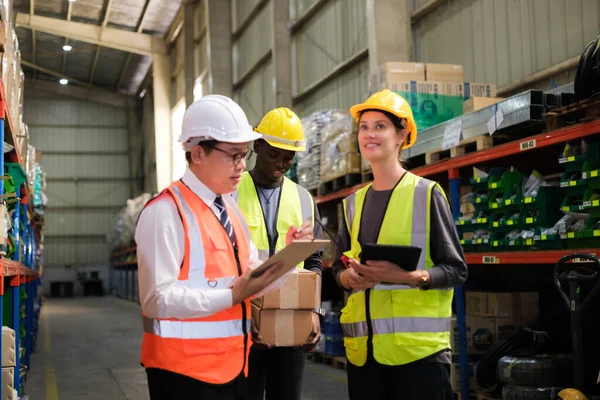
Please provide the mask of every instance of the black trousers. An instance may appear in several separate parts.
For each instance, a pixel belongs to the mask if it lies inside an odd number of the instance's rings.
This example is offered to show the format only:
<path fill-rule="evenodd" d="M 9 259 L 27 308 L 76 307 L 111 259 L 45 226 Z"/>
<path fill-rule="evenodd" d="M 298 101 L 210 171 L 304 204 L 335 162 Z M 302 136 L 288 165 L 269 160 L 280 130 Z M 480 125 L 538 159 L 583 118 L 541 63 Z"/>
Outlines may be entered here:
<path fill-rule="evenodd" d="M 361 400 L 365 399 L 376 400 L 454 400 L 450 377 L 450 365 L 430 361 L 425 359 L 401 366 L 386 366 L 378 363 L 370 356 L 365 365 L 361 367 L 355 366 L 348 361 L 347 366 L 349 400 Z"/>
<path fill-rule="evenodd" d="M 257 349 L 253 346 L 250 353 L 249 360 L 248 383 L 248 400 L 297 400 L 301 400 L 301 393 L 303 376 L 306 360 L 306 353 L 301 350 L 290 347 L 276 347 L 269 350 L 263 349 Z"/>
<path fill-rule="evenodd" d="M 246 400 L 246 380 L 242 375 L 230 383 L 223 385 L 212 385 L 189 377 L 165 370 L 153 368 L 147 368 L 146 370 L 150 395 L 150 400 L 174 400 L 178 399 L 195 400 Z"/>

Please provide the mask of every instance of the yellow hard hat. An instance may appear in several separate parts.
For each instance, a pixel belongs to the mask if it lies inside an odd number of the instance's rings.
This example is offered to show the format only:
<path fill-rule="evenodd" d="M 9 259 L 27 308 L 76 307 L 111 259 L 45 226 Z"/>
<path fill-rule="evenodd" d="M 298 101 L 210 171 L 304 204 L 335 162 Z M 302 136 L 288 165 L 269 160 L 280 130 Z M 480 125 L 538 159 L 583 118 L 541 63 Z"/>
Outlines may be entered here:
<path fill-rule="evenodd" d="M 558 393 L 558 395 L 561 399 L 566 400 L 587 400 L 587 398 L 584 394 L 579 391 L 575 389 L 569 388 L 565 389 L 564 389 Z"/>
<path fill-rule="evenodd" d="M 262 134 L 262 139 L 266 140 L 271 146 L 282 149 L 296 152 L 297 151 L 301 152 L 306 151 L 306 143 L 300 118 L 292 111 L 285 107 L 280 107 L 270 111 L 265 115 L 260 123 L 254 130 Z"/>
<path fill-rule="evenodd" d="M 367 110 L 377 110 L 386 111 L 400 118 L 407 120 L 408 125 L 407 129 L 408 133 L 406 140 L 403 146 L 404 149 L 411 147 L 416 142 L 417 136 L 417 129 L 412 110 L 408 102 L 401 96 L 387 89 L 385 89 L 370 96 L 364 103 L 355 105 L 350 110 L 351 114 L 358 122 L 362 111 Z"/>

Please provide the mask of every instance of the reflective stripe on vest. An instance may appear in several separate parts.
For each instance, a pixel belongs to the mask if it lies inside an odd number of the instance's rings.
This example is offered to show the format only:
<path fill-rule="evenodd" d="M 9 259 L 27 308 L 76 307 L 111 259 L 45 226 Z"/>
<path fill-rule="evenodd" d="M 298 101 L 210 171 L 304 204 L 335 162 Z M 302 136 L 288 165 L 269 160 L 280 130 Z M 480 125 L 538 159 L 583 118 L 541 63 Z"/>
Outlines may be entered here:
<path fill-rule="evenodd" d="M 369 291 L 370 322 L 367 319 L 366 302 L 367 291 L 355 291 L 350 295 L 346 307 L 342 310 L 341 323 L 345 338 L 346 354 L 351 363 L 360 366 L 366 362 L 368 349 L 367 343 L 369 322 L 372 329 L 373 356 L 379 363 L 387 365 L 401 365 L 424 358 L 436 352 L 450 347 L 450 321 L 453 289 L 420 290 L 406 285 L 387 285 L 379 284 Z M 417 269 L 422 270 L 434 267 L 429 252 L 429 239 L 431 192 L 437 184 L 407 172 L 392 193 L 376 243 L 420 246 L 422 250 Z M 346 222 L 351 239 L 351 249 L 343 254 L 349 257 L 359 259 L 361 248 L 358 238 L 365 198 L 370 185 L 343 200 L 343 205 Z"/>
<path fill-rule="evenodd" d="M 305 220 L 309 220 L 314 229 L 314 202 L 312 197 L 305 189 L 288 179 L 284 177 L 281 189 L 279 204 L 276 219 L 276 226 L 278 237 L 275 246 L 275 252 L 279 251 L 284 248 L 287 232 L 290 226 L 301 226 Z M 251 240 L 258 249 L 259 259 L 263 261 L 269 259 L 270 253 L 267 229 L 260 199 L 253 179 L 248 172 L 244 172 L 237 190 L 232 195 L 232 199 L 236 200 L 248 223 Z M 298 265 L 302 267 L 303 263 Z"/>
<path fill-rule="evenodd" d="M 169 320 L 154 319 L 143 316 L 143 320 L 144 332 L 149 333 L 165 338 L 192 339 L 220 339 L 243 335 L 243 328 L 241 320 L 216 321 L 201 321 Z M 246 332 L 250 332 L 251 323 L 251 319 L 246 319 Z"/>
<path fill-rule="evenodd" d="M 446 332 L 450 330 L 451 318 L 437 318 L 415 317 L 399 317 L 395 318 L 384 318 L 372 320 L 372 324 L 373 334 L 387 334 L 415 332 Z M 352 323 L 342 324 L 342 329 L 346 337 L 366 337 L 368 334 L 368 327 L 366 321 Z"/>

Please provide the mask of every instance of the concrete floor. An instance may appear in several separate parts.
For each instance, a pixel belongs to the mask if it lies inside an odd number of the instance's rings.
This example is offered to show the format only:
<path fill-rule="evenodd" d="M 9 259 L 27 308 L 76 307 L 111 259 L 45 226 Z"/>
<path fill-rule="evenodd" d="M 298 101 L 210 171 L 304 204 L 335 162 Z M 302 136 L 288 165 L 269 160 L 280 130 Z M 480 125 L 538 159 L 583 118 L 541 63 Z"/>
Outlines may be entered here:
<path fill-rule="evenodd" d="M 140 306 L 134 303 L 112 297 L 98 298 L 54 299 L 45 300 L 42 311 L 36 352 L 32 356 L 32 367 L 25 387 L 30 400 L 106 400 L 148 400 L 145 372 L 138 362 L 141 342 L 141 327 Z M 308 361 L 304 379 L 303 400 L 328 400 L 347 399 L 346 372 Z"/>

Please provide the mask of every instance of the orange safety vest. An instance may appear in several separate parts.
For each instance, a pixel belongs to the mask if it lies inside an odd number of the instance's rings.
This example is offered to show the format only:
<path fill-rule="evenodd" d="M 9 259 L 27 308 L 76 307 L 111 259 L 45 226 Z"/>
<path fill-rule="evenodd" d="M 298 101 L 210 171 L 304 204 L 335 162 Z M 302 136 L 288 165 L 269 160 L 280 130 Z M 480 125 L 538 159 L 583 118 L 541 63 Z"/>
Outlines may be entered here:
<path fill-rule="evenodd" d="M 250 344 L 248 336 L 251 322 L 250 301 L 245 301 L 208 317 L 187 319 L 161 318 L 153 319 L 143 315 L 144 332 L 141 355 L 141 363 L 146 368 L 159 368 L 212 384 L 224 384 L 232 381 L 242 373 L 247 376 Z M 157 198 L 170 194 L 174 199 L 183 223 L 185 235 L 185 253 L 177 284 L 182 287 L 206 290 L 225 289 L 249 267 L 249 235 L 245 219 L 230 196 L 224 194 L 223 198 L 235 233 L 237 249 L 236 253 L 227 234 L 211 209 L 181 181 L 177 181 L 161 193 Z"/>

